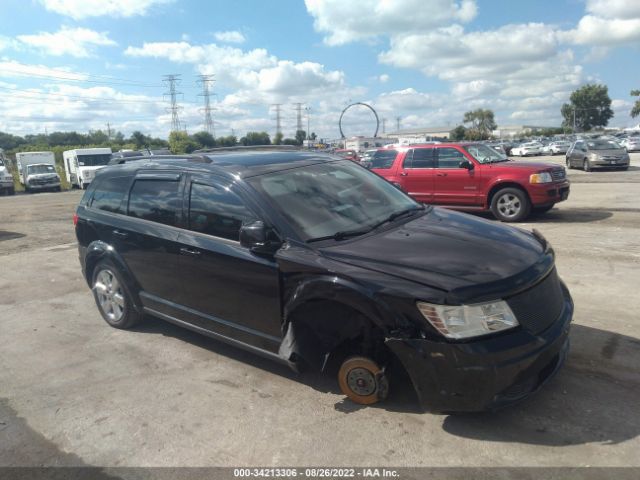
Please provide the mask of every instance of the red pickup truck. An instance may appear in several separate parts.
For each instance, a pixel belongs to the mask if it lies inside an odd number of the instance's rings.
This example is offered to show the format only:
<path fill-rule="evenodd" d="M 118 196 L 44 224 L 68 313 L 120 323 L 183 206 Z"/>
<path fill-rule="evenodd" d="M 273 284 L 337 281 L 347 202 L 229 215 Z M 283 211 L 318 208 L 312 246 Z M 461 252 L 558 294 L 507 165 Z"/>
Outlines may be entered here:
<path fill-rule="evenodd" d="M 399 187 L 420 202 L 471 211 L 491 211 L 497 219 L 507 222 L 522 221 L 533 211 L 541 213 L 550 210 L 555 204 L 568 198 L 570 187 L 564 167 L 548 163 L 516 161 L 511 161 L 504 155 L 483 144 L 473 143 L 442 144 L 435 144 L 386 147 L 377 151 L 365 166 Z"/>

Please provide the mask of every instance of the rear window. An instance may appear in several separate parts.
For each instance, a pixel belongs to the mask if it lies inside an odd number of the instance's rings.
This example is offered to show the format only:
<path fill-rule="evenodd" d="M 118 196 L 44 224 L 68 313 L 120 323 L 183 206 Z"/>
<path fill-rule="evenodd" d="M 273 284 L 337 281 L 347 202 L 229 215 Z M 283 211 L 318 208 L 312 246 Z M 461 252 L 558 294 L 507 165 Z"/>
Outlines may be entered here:
<path fill-rule="evenodd" d="M 129 177 L 111 177 L 103 180 L 99 180 L 95 188 L 93 197 L 90 206 L 93 208 L 114 213 L 125 213 L 122 204 L 129 187 Z"/>
<path fill-rule="evenodd" d="M 134 184 L 129 198 L 128 215 L 134 217 L 174 226 L 178 225 L 182 207 L 182 200 L 179 190 L 179 182 L 173 180 L 137 179 Z"/>
<path fill-rule="evenodd" d="M 393 164 L 398 152 L 395 150 L 378 150 L 372 156 L 368 163 L 368 168 L 377 169 L 389 169 Z"/>

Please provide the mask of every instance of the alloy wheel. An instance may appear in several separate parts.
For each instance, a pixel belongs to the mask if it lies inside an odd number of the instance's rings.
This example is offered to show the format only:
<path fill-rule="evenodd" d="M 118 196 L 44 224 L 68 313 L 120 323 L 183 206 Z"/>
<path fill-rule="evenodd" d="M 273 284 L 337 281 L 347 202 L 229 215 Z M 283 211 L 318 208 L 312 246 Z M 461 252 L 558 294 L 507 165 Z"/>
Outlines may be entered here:
<path fill-rule="evenodd" d="M 498 209 L 503 216 L 507 218 L 513 218 L 517 216 L 520 212 L 522 208 L 522 204 L 520 199 L 515 195 L 511 193 L 507 193 L 500 196 L 497 202 Z"/>
<path fill-rule="evenodd" d="M 95 283 L 93 287 L 96 293 L 99 305 L 102 311 L 111 321 L 116 322 L 120 321 L 125 311 L 125 302 L 122 288 L 114 273 L 107 269 L 100 271 L 96 277 Z"/>

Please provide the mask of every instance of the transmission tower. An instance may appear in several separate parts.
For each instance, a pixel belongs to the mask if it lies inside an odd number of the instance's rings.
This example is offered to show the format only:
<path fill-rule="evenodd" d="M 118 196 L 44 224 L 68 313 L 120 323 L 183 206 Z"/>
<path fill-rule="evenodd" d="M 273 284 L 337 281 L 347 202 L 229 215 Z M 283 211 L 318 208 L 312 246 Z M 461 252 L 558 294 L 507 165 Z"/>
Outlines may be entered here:
<path fill-rule="evenodd" d="M 214 75 L 199 75 L 199 80 L 196 82 L 202 86 L 202 93 L 198 95 L 204 97 L 204 108 L 199 111 L 204 112 L 205 126 L 205 130 L 215 138 L 215 127 L 212 112 L 214 110 L 211 106 L 210 99 L 211 93 L 210 86 L 215 82 Z"/>
<path fill-rule="evenodd" d="M 401 116 L 398 116 L 394 119 L 396 119 L 396 131 L 399 132 L 400 130 Z"/>
<path fill-rule="evenodd" d="M 181 127 L 178 112 L 183 109 L 177 103 L 177 97 L 183 93 L 176 90 L 176 86 L 180 83 L 180 74 L 169 74 L 167 75 L 163 75 L 163 83 L 167 83 L 168 92 L 165 92 L 165 97 L 169 97 L 170 104 L 171 106 L 166 110 L 172 114 L 172 124 L 171 131 L 177 131 L 181 130 Z"/>
<path fill-rule="evenodd" d="M 382 121 L 382 133 L 385 134 L 386 132 L 386 123 L 387 119 L 386 118 L 382 118 L 381 123 Z"/>
<path fill-rule="evenodd" d="M 275 108 L 276 114 L 276 135 L 281 134 L 281 108 L 282 104 L 272 104 L 271 106 Z"/>
<path fill-rule="evenodd" d="M 303 130 L 302 121 L 302 113 L 303 105 L 305 104 L 297 102 L 299 103 L 294 103 L 296 112 L 297 114 L 297 118 L 296 131 Z"/>

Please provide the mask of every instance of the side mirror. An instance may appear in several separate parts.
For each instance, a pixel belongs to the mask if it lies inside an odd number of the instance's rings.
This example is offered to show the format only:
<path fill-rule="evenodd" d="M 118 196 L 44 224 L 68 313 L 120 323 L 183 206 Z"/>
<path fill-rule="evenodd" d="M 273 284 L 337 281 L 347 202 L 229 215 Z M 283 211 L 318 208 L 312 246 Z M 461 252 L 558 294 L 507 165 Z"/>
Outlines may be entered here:
<path fill-rule="evenodd" d="M 266 227 L 262 221 L 254 221 L 247 224 L 243 224 L 240 229 L 239 237 L 241 246 L 247 248 L 257 254 L 273 254 L 279 249 L 282 243 L 269 228 Z"/>
<path fill-rule="evenodd" d="M 459 167 L 462 168 L 464 168 L 470 171 L 474 169 L 474 167 L 473 163 L 468 160 L 463 160 L 459 163 Z"/>

